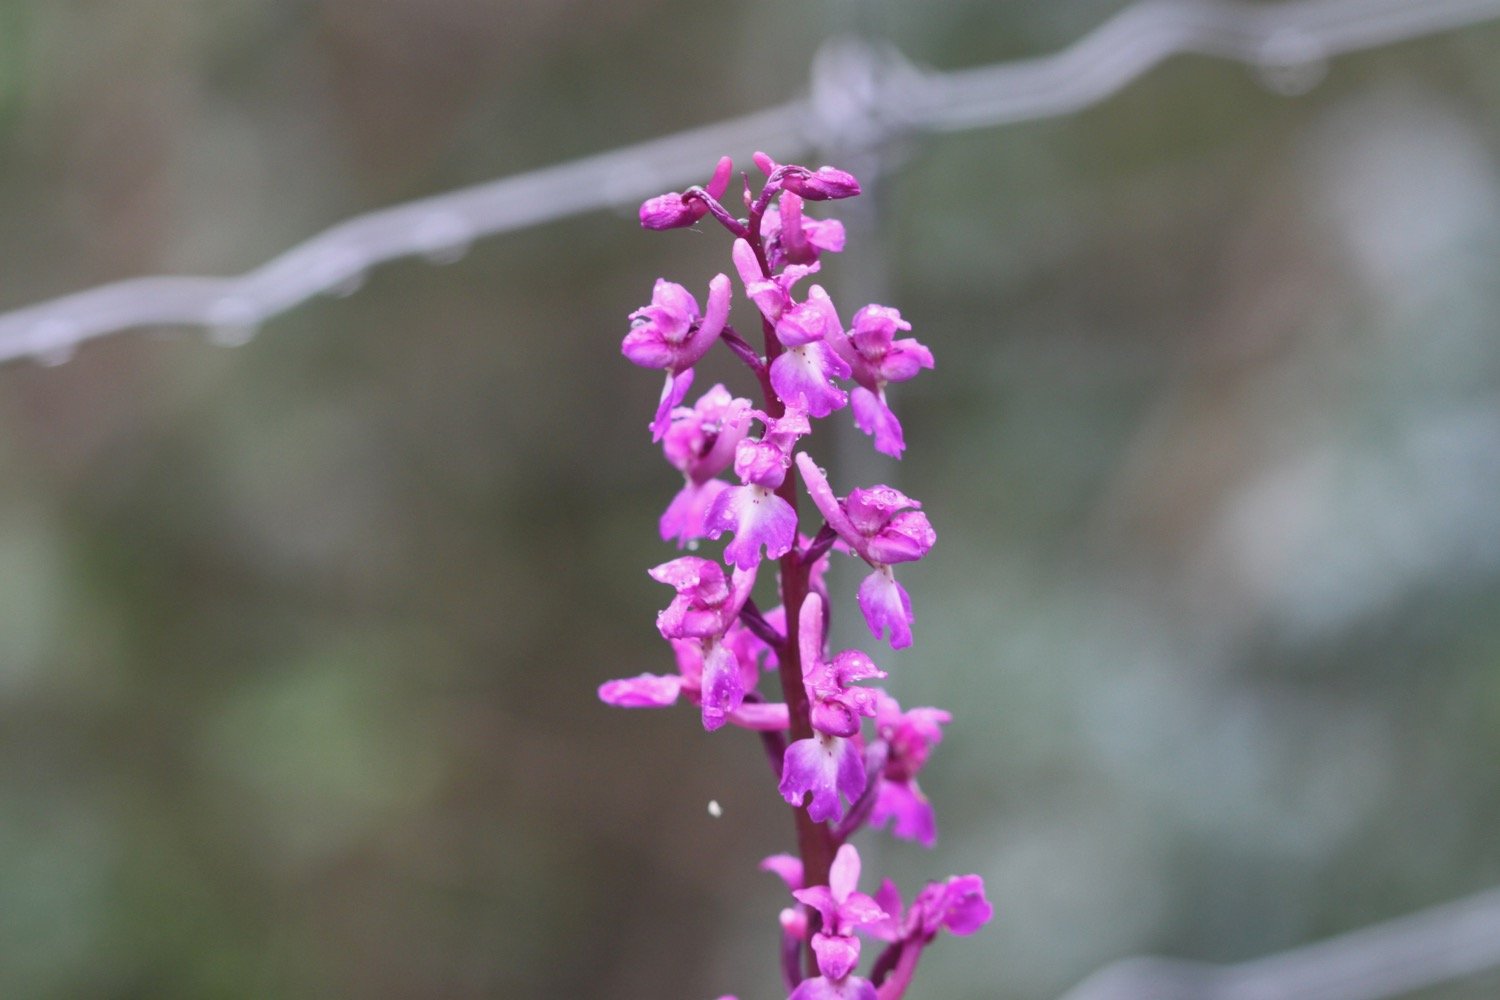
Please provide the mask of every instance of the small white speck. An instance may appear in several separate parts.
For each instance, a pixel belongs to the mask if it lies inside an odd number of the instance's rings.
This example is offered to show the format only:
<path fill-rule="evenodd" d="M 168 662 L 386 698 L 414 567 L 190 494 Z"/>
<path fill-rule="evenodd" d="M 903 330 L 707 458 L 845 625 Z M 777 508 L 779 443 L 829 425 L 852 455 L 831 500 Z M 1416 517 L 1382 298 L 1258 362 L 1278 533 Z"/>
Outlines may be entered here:
<path fill-rule="evenodd" d="M 710 816 L 716 819 L 721 817 L 723 813 L 722 806 L 715 800 L 709 800 L 707 809 Z"/>

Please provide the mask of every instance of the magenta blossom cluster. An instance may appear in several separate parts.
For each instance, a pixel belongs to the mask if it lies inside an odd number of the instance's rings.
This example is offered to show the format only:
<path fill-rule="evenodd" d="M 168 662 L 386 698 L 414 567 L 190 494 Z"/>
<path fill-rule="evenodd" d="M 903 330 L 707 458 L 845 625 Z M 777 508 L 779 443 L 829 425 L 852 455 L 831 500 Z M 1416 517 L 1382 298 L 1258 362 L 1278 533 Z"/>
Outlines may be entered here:
<path fill-rule="evenodd" d="M 828 565 L 835 551 L 868 565 L 854 600 L 871 634 L 897 650 L 912 645 L 913 609 L 894 567 L 927 557 L 937 536 L 919 502 L 888 485 L 857 486 L 840 496 L 806 447 L 815 423 L 847 409 L 878 452 L 899 459 L 906 448 L 903 428 L 888 404 L 887 387 L 933 367 L 933 354 L 913 337 L 898 309 L 872 303 L 857 310 L 846 327 L 829 293 L 818 284 L 799 285 L 820 270 L 822 255 L 844 249 L 843 224 L 807 215 L 807 204 L 859 195 L 859 183 L 843 170 L 780 164 L 758 152 L 759 191 L 741 174 L 743 217 L 724 204 L 734 175 L 731 159 L 721 158 L 708 185 L 651 198 L 641 206 L 640 221 L 648 230 L 687 227 L 711 217 L 731 234 L 730 262 L 763 336 L 759 351 L 730 324 L 734 281 L 724 272 L 710 278 L 704 305 L 683 285 L 659 278 L 649 303 L 632 313 L 621 351 L 634 364 L 663 371 L 666 379 L 649 431 L 684 482 L 659 519 L 660 537 L 690 551 L 727 536 L 721 560 L 683 554 L 650 569 L 650 577 L 675 592 L 656 620 L 676 670 L 608 681 L 598 689 L 603 702 L 624 708 L 663 707 L 685 700 L 698 707 L 706 731 L 732 726 L 756 732 L 766 745 L 781 798 L 793 808 L 798 855 L 772 855 L 762 865 L 785 880 L 796 902 L 781 913 L 781 968 L 790 1000 L 896 1000 L 904 996 L 922 951 L 943 931 L 967 936 L 992 915 L 978 875 L 928 883 L 904 909 L 898 888 L 887 879 L 874 897 L 857 891 L 861 860 L 850 838 L 867 826 L 931 848 L 936 839 L 935 811 L 916 781 L 951 716 L 937 707 L 904 708 L 877 683 L 888 675 L 862 650 L 829 651 Z M 760 390 L 758 403 L 716 384 L 688 404 L 696 364 L 719 342 L 748 367 Z M 861 935 L 885 944 L 866 975 L 860 976 Z M 777 604 L 763 612 L 752 593 L 773 576 Z M 760 690 L 766 674 L 775 675 L 772 695 Z"/>

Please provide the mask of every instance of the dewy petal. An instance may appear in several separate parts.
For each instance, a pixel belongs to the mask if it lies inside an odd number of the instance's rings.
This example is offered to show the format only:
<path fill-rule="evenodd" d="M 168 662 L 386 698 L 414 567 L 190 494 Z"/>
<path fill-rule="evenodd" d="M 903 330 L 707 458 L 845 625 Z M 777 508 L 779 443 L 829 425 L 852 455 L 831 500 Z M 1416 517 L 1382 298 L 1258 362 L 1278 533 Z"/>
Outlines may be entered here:
<path fill-rule="evenodd" d="M 824 736 L 794 741 L 785 752 L 779 792 L 790 805 L 801 805 L 805 794 L 812 796 L 808 806 L 808 816 L 815 822 L 842 819 L 843 808 L 839 795 L 841 789 L 852 801 L 863 789 L 865 775 L 862 755 L 849 740 Z"/>
<path fill-rule="evenodd" d="M 814 674 L 823 660 L 825 618 L 822 595 L 814 592 L 807 595 L 799 612 L 798 625 L 798 643 L 804 679 Z"/>
<path fill-rule="evenodd" d="M 764 317 L 774 323 L 779 317 L 786 304 L 786 292 L 775 281 L 765 276 L 750 244 L 745 239 L 737 239 L 733 245 L 731 254 L 733 262 L 745 288 L 746 294 L 755 304 Z"/>
<path fill-rule="evenodd" d="M 787 347 L 797 346 L 826 340 L 832 345 L 837 345 L 839 341 L 846 341 L 836 308 L 825 290 L 819 285 L 812 285 L 807 300 L 784 313 L 776 327 L 777 338 Z M 839 360 L 844 362 L 847 369 L 847 359 L 840 356 Z M 848 370 L 836 377 L 847 377 Z"/>
<path fill-rule="evenodd" d="M 796 538 L 796 513 L 788 502 L 765 487 L 750 485 L 729 488 L 721 493 L 710 509 L 706 523 L 711 538 L 718 538 L 724 531 L 732 531 L 736 537 L 725 549 L 725 561 L 743 569 L 749 569 L 759 564 L 761 558 L 760 549 L 765 546 L 765 558 L 778 559 L 791 550 Z"/>
<path fill-rule="evenodd" d="M 807 453 L 801 452 L 795 458 L 807 489 L 815 505 L 828 523 L 845 542 L 858 550 L 863 547 L 864 537 L 857 531 L 833 493 L 826 476 Z"/>
<path fill-rule="evenodd" d="M 622 708 L 665 707 L 674 704 L 678 698 L 682 685 L 682 678 L 678 676 L 666 676 L 644 673 L 636 677 L 607 681 L 598 688 L 599 699 L 607 704 Z"/>
<path fill-rule="evenodd" d="M 904 338 L 893 342 L 890 349 L 876 366 L 878 376 L 888 382 L 899 382 L 908 380 L 916 375 L 920 369 L 933 369 L 934 360 L 930 350 L 913 338 Z"/>
<path fill-rule="evenodd" d="M 936 534 L 924 512 L 913 510 L 905 510 L 892 517 L 867 543 L 867 557 L 878 563 L 890 564 L 920 560 L 929 552 L 935 543 Z"/>
<path fill-rule="evenodd" d="M 639 212 L 640 225 L 655 231 L 690 226 L 707 213 L 707 206 L 699 199 L 685 201 L 679 192 L 670 192 L 647 200 L 641 206 Z M 715 199 L 721 199 L 727 189 L 732 173 L 732 159 L 726 156 L 720 159 L 712 177 L 705 188 L 709 195 Z"/>
<path fill-rule="evenodd" d="M 844 507 L 852 523 L 862 535 L 872 536 L 886 528 L 898 511 L 920 508 L 922 504 L 893 487 L 880 484 L 866 488 L 854 488 L 844 502 Z"/>
<path fill-rule="evenodd" d="M 708 481 L 726 469 L 732 462 L 736 446 L 748 431 L 751 418 L 750 400 L 732 396 L 722 384 L 716 384 L 699 398 L 691 408 L 679 407 L 672 411 L 670 425 L 662 440 L 663 453 L 669 462 L 696 483 Z"/>
<path fill-rule="evenodd" d="M 684 399 L 692 383 L 694 376 L 694 370 L 690 367 L 678 373 L 668 372 L 660 399 L 658 408 L 650 425 L 653 442 L 658 442 L 666 434 L 671 422 L 671 413 Z"/>
<path fill-rule="evenodd" d="M 632 327 L 621 342 L 621 352 L 631 362 L 642 367 L 654 369 L 663 369 L 670 368 L 676 356 L 676 349 L 662 338 L 656 329 L 646 322 Z"/>
<path fill-rule="evenodd" d="M 688 591 L 705 601 L 716 602 L 725 599 L 729 593 L 729 586 L 725 578 L 723 569 L 714 561 L 695 556 L 681 556 L 648 569 L 648 574 L 653 580 L 668 585 L 680 593 Z"/>
<path fill-rule="evenodd" d="M 861 193 L 860 185 L 854 176 L 845 171 L 826 165 L 815 170 L 802 173 L 789 171 L 783 181 L 784 188 L 797 193 L 807 200 L 819 200 L 840 199 L 856 196 Z"/>
<path fill-rule="evenodd" d="M 647 199 L 639 208 L 639 224 L 644 228 L 655 230 L 664 230 L 689 226 L 694 223 L 706 213 L 706 207 L 699 202 L 685 202 L 680 193 L 672 192 Z"/>
<path fill-rule="evenodd" d="M 876 393 L 859 385 L 852 390 L 850 400 L 855 425 L 862 432 L 873 437 L 875 450 L 897 459 L 901 458 L 905 448 L 903 429 L 898 419 L 886 403 L 883 392 Z"/>
<path fill-rule="evenodd" d="M 888 567 L 881 567 L 870 574 L 862 583 L 857 594 L 857 602 L 873 635 L 880 640 L 888 631 L 890 644 L 893 649 L 901 649 L 911 645 L 912 639 L 910 627 L 913 621 L 909 595 L 896 580 Z"/>
<path fill-rule="evenodd" d="M 727 275 L 720 273 L 711 280 L 706 312 L 701 322 L 686 342 L 675 364 L 680 369 L 696 363 L 708 350 L 718 338 L 724 327 L 730 311 L 731 283 Z"/>
<path fill-rule="evenodd" d="M 744 483 L 763 487 L 774 490 L 781 486 L 790 463 L 788 456 L 772 442 L 763 440 L 742 440 L 736 450 L 734 470 Z"/>
<path fill-rule="evenodd" d="M 821 342 L 789 348 L 772 362 L 770 370 L 770 381 L 779 398 L 787 405 L 801 404 L 811 417 L 822 418 L 847 404 L 847 394 L 832 384 L 832 378 L 848 377 L 848 365 Z"/>
<path fill-rule="evenodd" d="M 706 651 L 703 663 L 701 695 L 702 720 L 705 730 L 712 731 L 722 727 L 727 720 L 728 714 L 739 707 L 744 697 L 744 687 L 739 663 L 731 649 L 715 641 Z"/>
<path fill-rule="evenodd" d="M 745 702 L 728 715 L 728 722 L 746 730 L 762 732 L 782 732 L 790 727 L 789 707 L 784 703 Z"/>
<path fill-rule="evenodd" d="M 659 531 L 663 541 L 676 540 L 680 549 L 692 540 L 707 537 L 706 515 L 713 502 L 730 484 L 722 480 L 711 479 L 701 484 L 687 483 L 673 499 L 659 521 Z"/>

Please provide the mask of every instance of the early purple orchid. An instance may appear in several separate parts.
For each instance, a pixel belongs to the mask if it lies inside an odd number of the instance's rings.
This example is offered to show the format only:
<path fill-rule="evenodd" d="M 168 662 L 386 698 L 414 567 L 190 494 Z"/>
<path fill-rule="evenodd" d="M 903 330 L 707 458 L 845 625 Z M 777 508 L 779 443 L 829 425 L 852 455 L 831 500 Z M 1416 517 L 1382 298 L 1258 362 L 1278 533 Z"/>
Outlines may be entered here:
<path fill-rule="evenodd" d="M 956 936 L 967 936 L 976 932 L 993 917 L 993 907 L 986 898 L 983 879 L 977 875 L 952 876 L 941 882 L 930 882 L 919 893 L 903 916 L 899 888 L 889 879 L 884 879 L 874 898 L 884 915 L 866 926 L 866 930 L 872 937 L 890 942 L 872 974 L 878 981 L 877 1000 L 897 1000 L 904 995 L 924 949 L 945 929 Z"/>
<path fill-rule="evenodd" d="M 701 198 L 671 192 L 647 200 L 642 204 L 639 214 L 640 223 L 644 228 L 661 230 L 691 226 L 709 212 L 708 203 Z M 727 189 L 733 170 L 732 158 L 726 156 L 720 159 L 706 189 L 707 194 L 716 199 L 722 198 Z"/>
<path fill-rule="evenodd" d="M 705 309 L 684 286 L 659 278 L 650 303 L 633 313 L 621 350 L 634 364 L 666 371 L 666 380 L 650 431 L 684 482 L 659 520 L 661 538 L 687 548 L 731 534 L 719 560 L 685 555 L 652 568 L 650 575 L 676 592 L 656 621 L 676 665 L 675 673 L 644 673 L 603 683 L 599 699 L 621 708 L 659 708 L 685 701 L 699 706 L 705 731 L 734 726 L 759 732 L 783 797 L 793 807 L 800 856 L 772 855 L 761 866 L 783 878 L 797 903 L 781 910 L 781 967 L 789 1000 L 901 1000 L 924 947 L 943 929 L 961 935 L 976 931 L 992 914 L 977 874 L 930 884 L 903 913 L 899 891 L 887 880 L 875 899 L 857 891 L 861 858 L 849 839 L 867 825 L 931 847 L 936 837 L 935 811 L 916 781 L 951 716 L 937 708 L 904 709 L 876 683 L 888 676 L 860 649 L 827 654 L 831 601 L 825 576 L 833 548 L 858 555 L 873 569 L 858 588 L 857 603 L 871 633 L 898 649 L 911 644 L 912 605 L 891 567 L 926 557 L 936 537 L 921 504 L 888 485 L 857 488 L 840 498 L 804 447 L 817 421 L 849 405 L 857 427 L 873 437 L 877 451 L 899 459 L 905 448 L 904 430 L 886 400 L 885 388 L 934 365 L 928 348 L 901 333 L 911 328 L 895 308 L 871 304 L 858 311 L 846 332 L 830 294 L 816 283 L 798 298 L 797 284 L 820 270 L 821 254 L 842 251 L 846 236 L 842 222 L 808 217 L 805 204 L 859 194 L 856 178 L 837 168 L 781 164 L 758 152 L 753 161 L 766 178 L 757 195 L 745 176 L 744 219 L 722 205 L 734 169 L 728 157 L 719 160 L 709 184 L 651 198 L 640 207 L 646 229 L 677 229 L 711 217 L 732 235 L 732 264 L 761 322 L 763 354 L 728 325 L 732 283 L 724 273 L 712 278 Z M 758 405 L 716 384 L 690 406 L 683 405 L 698 362 L 718 339 L 750 370 L 764 397 Z M 751 597 L 762 560 L 774 560 L 778 604 L 763 612 Z M 798 475 L 826 524 L 799 533 Z M 857 930 L 889 943 L 865 977 L 855 973 L 862 954 Z M 774 701 L 758 689 L 766 671 L 779 681 Z"/>
<path fill-rule="evenodd" d="M 854 490 L 843 501 L 835 497 L 824 474 L 806 453 L 798 453 L 796 460 L 812 499 L 838 537 L 874 569 L 859 588 L 857 599 L 871 632 L 877 639 L 888 633 L 894 650 L 910 646 L 913 617 L 909 596 L 891 572 L 891 564 L 920 560 L 934 545 L 937 536 L 917 501 L 886 485 Z"/>
<path fill-rule="evenodd" d="M 654 440 L 660 440 L 669 425 L 670 411 L 682 402 L 693 379 L 693 367 L 723 331 L 730 309 L 731 286 L 727 275 L 720 274 L 711 280 L 706 314 L 700 314 L 697 300 L 681 285 L 661 279 L 656 282 L 652 302 L 630 314 L 632 325 L 621 345 L 622 353 L 636 365 L 667 370 L 666 380 L 656 414 L 651 424 Z"/>
<path fill-rule="evenodd" d="M 671 411 L 671 422 L 662 440 L 663 451 L 669 462 L 684 474 L 685 483 L 661 517 L 659 526 L 662 540 L 677 539 L 680 548 L 691 540 L 707 537 L 706 518 L 713 501 L 730 484 L 716 477 L 732 464 L 738 446 L 748 432 L 752 412 L 749 400 L 732 396 L 721 383 L 712 387 L 691 408 L 677 407 Z"/>
<path fill-rule="evenodd" d="M 898 702 L 883 691 L 875 691 L 876 732 L 888 748 L 876 798 L 870 817 L 871 827 L 881 828 L 894 819 L 892 834 L 899 838 L 916 841 L 931 848 L 936 840 L 936 824 L 933 807 L 917 783 L 916 776 L 923 768 L 931 751 L 942 739 L 941 726 L 951 722 L 951 714 L 938 708 L 915 708 L 903 712 Z"/>
<path fill-rule="evenodd" d="M 895 339 L 895 332 L 912 329 L 896 309 L 872 304 L 858 310 L 846 335 L 833 337 L 830 342 L 833 348 L 849 366 L 857 386 L 850 397 L 856 427 L 874 438 L 876 450 L 899 459 L 905 448 L 903 428 L 886 402 L 885 388 L 888 383 L 910 380 L 923 368 L 934 368 L 932 353 L 914 338 Z"/>
<path fill-rule="evenodd" d="M 828 884 L 793 890 L 792 895 L 801 903 L 817 911 L 821 918 L 821 929 L 813 935 L 811 943 L 821 975 L 804 981 L 792 995 L 791 1000 L 824 1000 L 831 997 L 875 997 L 873 986 L 851 975 L 860 955 L 860 942 L 853 932 L 857 928 L 880 921 L 888 916 L 875 899 L 856 890 L 861 865 L 858 852 L 853 845 L 845 844 L 839 848 L 830 868 Z"/>
<path fill-rule="evenodd" d="M 788 190 L 783 192 L 776 204 L 767 209 L 762 225 L 762 235 L 765 242 L 767 258 L 773 270 L 788 264 L 810 264 L 817 261 L 820 252 L 841 252 L 845 244 L 845 232 L 843 224 L 837 220 L 816 220 L 803 215 L 803 198 Z"/>

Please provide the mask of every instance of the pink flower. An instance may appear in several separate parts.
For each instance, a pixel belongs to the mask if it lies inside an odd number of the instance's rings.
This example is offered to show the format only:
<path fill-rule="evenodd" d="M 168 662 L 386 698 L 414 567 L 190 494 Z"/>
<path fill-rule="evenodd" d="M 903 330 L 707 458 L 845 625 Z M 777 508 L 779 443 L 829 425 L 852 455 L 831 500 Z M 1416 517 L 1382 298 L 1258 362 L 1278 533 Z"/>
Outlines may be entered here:
<path fill-rule="evenodd" d="M 733 532 L 734 538 L 725 548 L 724 559 L 743 571 L 759 566 L 763 547 L 765 558 L 776 560 L 790 551 L 796 538 L 796 513 L 789 503 L 768 487 L 750 484 L 726 489 L 716 497 L 709 510 L 705 523 L 710 538 L 716 539 L 726 531 Z"/>
<path fill-rule="evenodd" d="M 910 380 L 923 368 L 932 369 L 934 362 L 930 350 L 913 338 L 894 339 L 897 331 L 911 328 L 896 309 L 872 304 L 858 310 L 848 334 L 831 338 L 830 345 L 850 367 L 852 376 L 859 386 L 853 392 L 852 405 L 856 427 L 873 437 L 878 451 L 899 459 L 905 447 L 903 432 L 899 421 L 886 403 L 885 388 L 888 383 Z"/>
<path fill-rule="evenodd" d="M 803 199 L 789 190 L 780 196 L 779 205 L 770 207 L 763 218 L 761 231 L 768 262 L 773 270 L 789 264 L 810 264 L 817 260 L 820 252 L 841 252 L 845 244 L 845 232 L 843 224 L 836 220 L 814 220 L 803 215 Z"/>
<path fill-rule="evenodd" d="M 632 326 L 622 342 L 621 352 L 636 365 L 667 370 L 666 381 L 652 426 L 653 440 L 660 440 L 668 428 L 670 411 L 684 399 L 692 380 L 692 367 L 707 351 L 723 330 L 729 314 L 731 287 L 728 276 L 720 274 L 711 280 L 706 314 L 700 315 L 696 299 L 681 285 L 660 278 L 656 281 L 652 302 L 631 314 Z"/>
<path fill-rule="evenodd" d="M 671 422 L 662 441 L 663 449 L 668 461 L 683 472 L 685 482 L 660 519 L 659 530 L 663 540 L 676 538 L 680 548 L 690 540 L 707 536 L 706 517 L 715 499 L 730 484 L 714 477 L 726 469 L 734 458 L 735 450 L 748 431 L 752 411 L 748 400 L 732 397 L 722 385 L 714 385 L 692 408 L 678 407 L 671 411 Z"/>
<path fill-rule="evenodd" d="M 684 198 L 680 193 L 671 192 L 647 200 L 640 206 L 639 215 L 641 227 L 656 230 L 662 230 L 691 226 L 707 213 L 709 207 L 699 198 Z M 727 189 L 733 168 L 732 159 L 726 156 L 720 159 L 712 177 L 706 187 L 706 192 L 716 200 L 721 198 Z"/>
<path fill-rule="evenodd" d="M 746 294 L 757 307 L 765 319 L 775 324 L 792 304 L 791 289 L 801 279 L 819 270 L 819 264 L 815 261 L 806 265 L 790 264 L 778 273 L 768 277 L 763 271 L 753 249 L 745 239 L 736 239 L 731 252 L 732 260 L 745 288 Z"/>
<path fill-rule="evenodd" d="M 814 737 L 795 741 L 788 746 L 784 755 L 779 792 L 789 804 L 799 807 L 808 796 L 808 815 L 816 822 L 842 819 L 844 809 L 839 794 L 853 802 L 865 787 L 866 775 L 862 751 L 854 740 L 817 733 Z"/>
<path fill-rule="evenodd" d="M 908 942 L 918 948 L 926 947 L 943 928 L 956 936 L 967 936 L 976 932 L 993 918 L 993 907 L 986 898 L 983 880 L 978 874 L 951 877 L 941 882 L 929 882 L 918 894 L 903 917 L 899 890 L 890 879 L 884 880 L 874 899 L 884 913 L 884 917 L 868 924 L 867 933 L 880 940 Z"/>
<path fill-rule="evenodd" d="M 865 654 L 857 650 L 845 650 L 828 662 L 823 653 L 825 627 L 822 596 L 812 592 L 804 601 L 799 618 L 799 644 L 805 686 L 811 706 L 811 724 L 821 733 L 831 736 L 848 738 L 860 733 L 860 718 L 876 716 L 878 691 L 852 686 L 855 681 L 888 676 Z"/>
<path fill-rule="evenodd" d="M 809 200 L 820 200 L 839 199 L 857 196 L 862 192 L 858 181 L 847 172 L 825 165 L 811 172 L 804 168 L 789 168 L 782 182 L 784 189 L 796 193 Z"/>
<path fill-rule="evenodd" d="M 794 890 L 792 894 L 799 902 L 818 911 L 822 919 L 822 928 L 813 936 L 812 945 L 821 975 L 800 985 L 791 996 L 809 998 L 874 996 L 874 989 L 861 986 L 862 981 L 850 975 L 859 959 L 860 943 L 854 932 L 856 928 L 883 920 L 888 916 L 873 898 L 856 890 L 860 869 L 859 854 L 852 844 L 844 844 L 837 852 L 830 868 L 828 885 Z"/>
<path fill-rule="evenodd" d="M 892 832 L 895 837 L 916 841 L 930 848 L 936 841 L 936 825 L 932 806 L 917 784 L 916 776 L 924 767 L 931 750 L 942 738 L 941 726 L 951 721 L 951 714 L 938 708 L 916 708 L 903 712 L 895 698 L 876 690 L 876 731 L 887 748 L 886 760 L 870 819 L 871 826 L 879 828 L 894 820 Z"/>
<path fill-rule="evenodd" d="M 635 677 L 606 681 L 598 690 L 601 701 L 620 708 L 658 708 L 673 705 L 682 697 L 701 706 L 705 728 L 711 731 L 727 723 L 752 731 L 783 731 L 789 727 L 788 709 L 784 703 L 745 702 L 736 700 L 736 687 L 741 694 L 754 688 L 758 673 L 756 660 L 743 654 L 739 634 L 744 631 L 740 625 L 731 626 L 723 640 L 671 639 L 679 670 L 677 675 L 641 674 Z M 729 651 L 733 657 L 733 664 L 720 653 L 714 653 L 715 648 Z M 725 668 L 739 669 L 736 679 Z M 706 676 L 708 680 L 707 695 L 704 689 Z"/>
<path fill-rule="evenodd" d="M 795 192 L 809 200 L 839 199 L 856 196 L 861 193 L 860 185 L 852 174 L 826 165 L 814 170 L 798 165 L 780 165 L 767 154 L 757 151 L 752 158 L 756 165 L 768 178 L 768 187 L 778 182 L 783 189 Z"/>
<path fill-rule="evenodd" d="M 912 616 L 909 596 L 893 576 L 890 564 L 920 560 L 929 552 L 937 538 L 918 502 L 890 487 L 878 485 L 869 489 L 855 489 L 843 501 L 835 497 L 825 475 L 806 453 L 799 453 L 795 458 L 815 505 L 842 541 L 875 569 L 862 583 L 856 597 L 871 632 L 879 639 L 889 632 L 892 648 L 900 649 L 910 645 Z"/>
<path fill-rule="evenodd" d="M 759 410 L 752 411 L 753 416 L 765 425 L 766 431 L 760 440 L 743 440 L 738 443 L 734 460 L 735 473 L 748 485 L 757 485 L 775 490 L 780 487 L 792 462 L 792 451 L 798 439 L 810 433 L 811 428 L 806 410 L 794 406 L 788 408 L 780 418 L 774 418 Z"/>
<path fill-rule="evenodd" d="M 731 580 L 726 581 L 722 567 L 712 561 L 692 556 L 683 556 L 653 568 L 648 572 L 652 578 L 673 587 L 678 595 L 658 616 L 656 625 L 664 638 L 722 638 L 738 615 L 754 584 L 756 574 L 754 566 L 736 570 Z"/>

